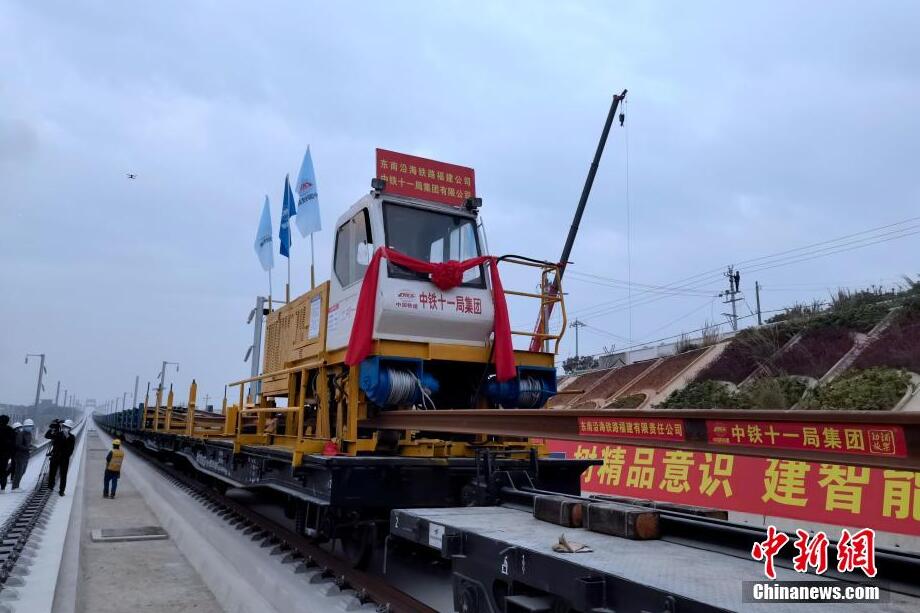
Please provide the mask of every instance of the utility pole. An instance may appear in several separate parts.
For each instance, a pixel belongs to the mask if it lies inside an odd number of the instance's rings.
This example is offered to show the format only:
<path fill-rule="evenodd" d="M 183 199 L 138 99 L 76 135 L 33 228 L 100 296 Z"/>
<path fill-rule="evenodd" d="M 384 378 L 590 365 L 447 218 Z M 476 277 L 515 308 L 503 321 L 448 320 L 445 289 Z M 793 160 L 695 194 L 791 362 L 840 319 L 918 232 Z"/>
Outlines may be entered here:
<path fill-rule="evenodd" d="M 165 383 L 165 373 L 167 365 L 176 365 L 176 372 L 180 371 L 179 370 L 179 363 L 177 362 L 162 361 L 161 370 L 159 377 L 158 396 L 161 397 L 164 389 Z"/>
<path fill-rule="evenodd" d="M 733 331 L 737 331 L 738 324 L 738 320 L 736 303 L 742 299 L 737 297 L 740 292 L 739 288 L 740 284 L 740 272 L 734 270 L 733 266 L 729 265 L 724 275 L 728 278 L 729 284 L 729 290 L 719 293 L 719 297 L 725 297 L 724 304 L 731 304 L 731 313 L 723 313 L 724 316 L 728 317 Z"/>
<path fill-rule="evenodd" d="M 59 396 L 60 398 L 60 393 L 61 385 L 59 380 L 57 383 L 56 389 L 55 402 L 54 401 L 55 406 L 58 406 Z"/>
<path fill-rule="evenodd" d="M 258 296 L 256 300 L 256 305 L 252 311 L 251 309 L 247 323 L 253 323 L 253 343 L 247 351 L 244 358 L 244 362 L 251 358 L 251 376 L 255 377 L 259 376 L 260 370 L 263 319 L 266 313 L 265 308 L 266 297 Z M 252 381 L 250 389 L 254 403 L 256 401 L 261 391 L 261 381 Z"/>
<path fill-rule="evenodd" d="M 586 324 L 577 319 L 568 327 L 575 329 L 576 349 L 576 361 L 579 357 L 579 328 L 584 327 Z"/>
<path fill-rule="evenodd" d="M 759 282 L 755 281 L 756 310 L 757 316 L 758 326 L 762 325 L 762 318 L 760 298 L 760 289 Z"/>
<path fill-rule="evenodd" d="M 126 406 L 126 398 L 128 393 L 126 392 L 123 393 L 122 402 L 122 410 L 125 410 Z"/>
<path fill-rule="evenodd" d="M 137 397 L 139 381 L 139 375 L 136 375 L 134 388 L 132 409 L 136 408 L 137 406 Z"/>
<path fill-rule="evenodd" d="M 43 353 L 39 354 L 27 354 L 25 358 L 25 363 L 28 364 L 28 357 L 40 357 L 40 364 L 38 376 L 38 380 L 34 404 L 34 408 L 37 410 L 40 400 L 40 394 L 43 389 L 42 381 L 44 373 L 46 373 L 45 362 L 46 355 Z"/>

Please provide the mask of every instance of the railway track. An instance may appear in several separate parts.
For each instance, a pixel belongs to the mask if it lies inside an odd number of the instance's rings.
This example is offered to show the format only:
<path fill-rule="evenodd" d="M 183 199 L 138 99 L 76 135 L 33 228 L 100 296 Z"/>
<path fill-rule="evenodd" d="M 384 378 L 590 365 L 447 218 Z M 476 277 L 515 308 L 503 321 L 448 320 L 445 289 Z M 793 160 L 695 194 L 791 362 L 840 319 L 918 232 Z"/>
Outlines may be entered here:
<path fill-rule="evenodd" d="M 183 490 L 219 517 L 265 548 L 271 548 L 272 555 L 280 555 L 282 563 L 297 564 L 295 572 L 315 572 L 334 581 L 340 589 L 353 591 L 355 597 L 362 603 L 374 603 L 378 611 L 388 613 L 436 613 L 436 610 L 406 593 L 392 586 L 380 577 L 354 568 L 346 561 L 324 549 L 320 545 L 185 474 L 173 466 L 161 463 L 146 449 L 135 447 L 135 451 L 175 486 Z"/>
<path fill-rule="evenodd" d="M 44 466 L 38 482 L 21 505 L 10 517 L 0 529 L 0 590 L 5 589 L 33 531 L 45 515 L 52 492 L 47 486 Z"/>
<path fill-rule="evenodd" d="M 183 471 L 182 467 L 158 461 L 156 452 L 140 445 L 139 454 L 177 487 L 208 508 L 236 529 L 280 557 L 283 562 L 297 565 L 297 571 L 331 580 L 362 603 L 373 603 L 380 611 L 435 611 L 431 607 L 391 584 L 385 578 L 353 568 L 347 561 L 276 520 L 217 490 Z M 750 564 L 751 543 L 763 541 L 766 537 L 764 529 L 672 509 L 655 507 L 660 513 L 662 528 L 661 540 L 688 550 L 697 550 L 731 556 Z M 880 569 L 884 569 L 887 592 L 920 598 L 916 578 L 920 563 L 920 555 L 878 548 L 876 554 Z M 503 505 L 529 512 L 532 507 L 532 494 L 561 494 L 531 488 L 517 489 L 509 486 L 502 489 Z M 828 578 L 851 584 L 870 584 L 873 582 L 858 575 L 838 573 L 832 570 L 826 572 Z M 790 548 L 776 558 L 776 566 L 791 570 L 793 552 Z M 583 496 L 567 495 L 573 499 L 591 500 Z"/>
<path fill-rule="evenodd" d="M 43 460 L 35 486 L 18 507 L 0 527 L 0 591 L 8 587 L 13 583 L 14 570 L 34 530 L 50 508 L 47 504 L 51 498 L 52 490 L 47 487 L 47 479 L 48 461 L 46 456 Z M 30 451 L 30 460 L 45 453 L 48 448 L 48 441 L 44 441 Z M 82 436 L 82 431 L 78 430 L 77 436 Z"/>

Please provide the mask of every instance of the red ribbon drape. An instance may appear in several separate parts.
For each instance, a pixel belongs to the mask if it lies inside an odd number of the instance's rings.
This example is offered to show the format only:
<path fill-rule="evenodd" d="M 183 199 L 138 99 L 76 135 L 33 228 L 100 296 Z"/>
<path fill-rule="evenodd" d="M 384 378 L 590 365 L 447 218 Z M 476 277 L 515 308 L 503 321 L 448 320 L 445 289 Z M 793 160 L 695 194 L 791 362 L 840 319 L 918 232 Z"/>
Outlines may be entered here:
<path fill-rule="evenodd" d="M 380 260 L 385 257 L 394 263 L 419 273 L 431 275 L 432 282 L 442 290 L 448 290 L 461 284 L 463 274 L 466 270 L 485 264 L 489 265 L 494 307 L 494 358 L 497 380 L 502 381 L 514 379 L 516 372 L 509 317 L 503 289 L 497 268 L 497 258 L 488 256 L 478 257 L 458 262 L 432 263 L 417 259 L 386 247 L 379 247 L 375 252 L 363 279 L 345 361 L 350 367 L 358 364 L 371 353 Z"/>

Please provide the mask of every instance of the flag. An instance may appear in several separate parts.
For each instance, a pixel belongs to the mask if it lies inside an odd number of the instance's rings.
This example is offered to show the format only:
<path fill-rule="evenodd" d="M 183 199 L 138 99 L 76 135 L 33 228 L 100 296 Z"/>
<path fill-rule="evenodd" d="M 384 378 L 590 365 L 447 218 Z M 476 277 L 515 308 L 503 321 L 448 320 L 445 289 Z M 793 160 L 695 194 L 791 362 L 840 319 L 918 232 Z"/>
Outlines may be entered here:
<path fill-rule="evenodd" d="M 303 237 L 321 230 L 321 225 L 316 184 L 310 149 L 308 145 L 299 173 L 297 183 L 297 215 L 295 221 L 300 232 Z"/>
<path fill-rule="evenodd" d="M 266 195 L 254 244 L 254 247 L 262 267 L 265 271 L 269 271 L 274 265 L 273 259 L 272 242 L 273 242 L 269 199 Z"/>
<path fill-rule="evenodd" d="M 279 233 L 280 245 L 280 253 L 282 256 L 289 257 L 289 252 L 291 243 L 290 222 L 290 218 L 296 215 L 296 210 L 288 176 L 286 175 Z"/>

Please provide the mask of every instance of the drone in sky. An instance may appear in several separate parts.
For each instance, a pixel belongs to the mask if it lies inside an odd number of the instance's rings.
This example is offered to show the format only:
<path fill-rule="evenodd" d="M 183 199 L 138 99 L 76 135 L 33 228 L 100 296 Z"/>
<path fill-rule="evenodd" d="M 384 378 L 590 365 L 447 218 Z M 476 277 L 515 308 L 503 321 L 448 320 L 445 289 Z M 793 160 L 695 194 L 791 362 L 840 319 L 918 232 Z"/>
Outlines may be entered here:
<path fill-rule="evenodd" d="M 137 175 L 134 173 L 126 173 L 127 178 L 131 180 L 137 179 L 136 178 Z"/>

